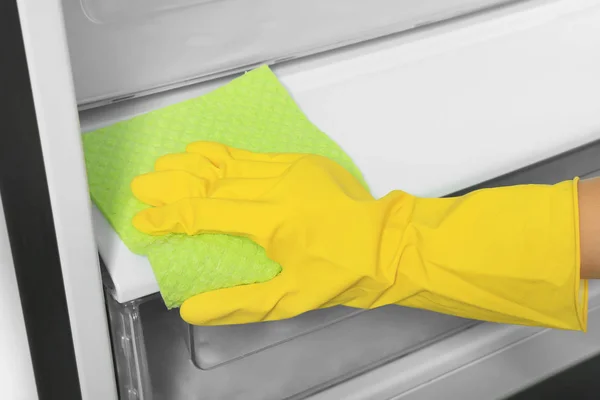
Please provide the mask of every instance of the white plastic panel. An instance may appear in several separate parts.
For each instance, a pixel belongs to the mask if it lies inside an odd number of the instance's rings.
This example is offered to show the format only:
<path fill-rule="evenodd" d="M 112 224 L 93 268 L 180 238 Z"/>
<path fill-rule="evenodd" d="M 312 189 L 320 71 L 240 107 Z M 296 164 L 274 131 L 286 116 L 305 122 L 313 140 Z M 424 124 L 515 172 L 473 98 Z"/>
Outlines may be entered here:
<path fill-rule="evenodd" d="M 292 58 L 412 28 L 495 5 L 510 2 L 510 0 L 207 0 L 63 0 L 78 103 L 85 104 L 184 84 L 259 63 Z"/>
<path fill-rule="evenodd" d="M 172 11 L 185 7 L 196 6 L 213 1 L 219 0 L 172 0 L 168 1 L 162 0 L 81 0 L 82 7 L 89 19 L 95 22 L 102 23 L 121 21 L 129 21 L 142 19 L 150 15 Z"/>

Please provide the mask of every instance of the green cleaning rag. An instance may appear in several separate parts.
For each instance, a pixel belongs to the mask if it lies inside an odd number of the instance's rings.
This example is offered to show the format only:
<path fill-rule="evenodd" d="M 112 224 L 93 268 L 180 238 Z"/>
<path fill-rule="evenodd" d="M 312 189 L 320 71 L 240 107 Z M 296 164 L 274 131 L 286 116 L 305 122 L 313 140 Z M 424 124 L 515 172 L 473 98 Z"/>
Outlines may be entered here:
<path fill-rule="evenodd" d="M 187 144 L 196 141 L 212 141 L 256 152 L 280 152 L 313 153 L 328 157 L 342 165 L 364 183 L 361 173 L 347 154 L 308 120 L 269 68 L 264 65 L 205 95 L 147 113 L 82 135 L 91 196 L 95 204 L 131 251 L 148 257 L 167 308 L 178 307 L 191 296 L 208 291 L 243 284 L 265 282 L 280 273 L 281 267 L 267 258 L 263 249 L 248 239 L 218 234 L 207 234 L 195 236 L 175 235 L 156 237 L 141 233 L 132 226 L 132 217 L 147 206 L 136 199 L 131 192 L 130 183 L 135 176 L 152 171 L 156 159 L 165 154 L 184 151 Z"/>

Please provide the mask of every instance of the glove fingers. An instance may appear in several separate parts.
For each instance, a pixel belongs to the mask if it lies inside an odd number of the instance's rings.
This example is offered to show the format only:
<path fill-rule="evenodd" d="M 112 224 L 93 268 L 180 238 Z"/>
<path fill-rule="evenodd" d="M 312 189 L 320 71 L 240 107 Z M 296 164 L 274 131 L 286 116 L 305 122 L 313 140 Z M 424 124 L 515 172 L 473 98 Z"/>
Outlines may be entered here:
<path fill-rule="evenodd" d="M 161 171 L 138 176 L 131 182 L 131 189 L 135 197 L 147 204 L 157 207 L 173 203 L 188 198 L 214 198 L 238 200 L 254 200 L 267 192 L 279 182 L 280 178 L 261 178 L 253 179 L 233 178 L 219 179 L 212 182 L 182 170 Z"/>
<path fill-rule="evenodd" d="M 268 178 L 279 177 L 289 169 L 291 165 L 289 162 L 279 162 L 236 160 L 230 160 L 224 167 L 224 176 L 228 178 Z"/>
<path fill-rule="evenodd" d="M 196 176 L 213 181 L 218 178 L 223 177 L 223 171 L 216 166 L 209 160 L 200 154 L 188 153 L 173 153 L 160 157 L 155 164 L 155 171 L 168 171 L 179 170 L 186 171 Z"/>
<path fill-rule="evenodd" d="M 278 162 L 255 161 L 237 160 L 231 159 L 216 166 L 215 164 L 203 155 L 196 153 L 177 153 L 166 155 L 158 159 L 155 165 L 155 171 L 181 170 L 186 171 L 199 177 L 213 181 L 219 178 L 259 178 L 276 177 L 281 175 L 290 167 L 290 163 Z"/>
<path fill-rule="evenodd" d="M 183 320 L 194 325 L 215 325 L 238 324 L 290 318 L 307 310 L 301 305 L 304 304 L 293 297 L 297 295 L 289 286 L 284 272 L 267 282 L 232 287 L 199 294 L 188 299 L 181 306 L 180 313 Z"/>
<path fill-rule="evenodd" d="M 161 171 L 137 176 L 131 183 L 131 189 L 135 197 L 147 204 L 154 206 L 161 206 L 173 203 L 179 200 L 186 198 L 206 197 L 209 192 L 210 182 L 206 179 L 201 178 L 184 171 Z"/>
<path fill-rule="evenodd" d="M 201 154 L 210 160 L 216 165 L 221 165 L 227 162 L 227 160 L 252 161 L 274 162 L 287 163 L 293 162 L 304 156 L 303 154 L 287 153 L 257 153 L 241 149 L 234 148 L 215 142 L 204 142 L 200 141 L 189 144 L 186 148 L 186 152 Z"/>
<path fill-rule="evenodd" d="M 208 197 L 220 199 L 257 200 L 280 182 L 281 178 L 262 178 L 254 179 L 232 178 L 230 179 L 221 179 L 216 181 L 209 191 Z"/>
<path fill-rule="evenodd" d="M 281 274 L 266 283 L 243 285 L 199 294 L 190 298 L 183 303 L 180 312 L 183 319 L 190 324 L 199 325 L 214 325 L 237 324 L 286 319 L 294 317 L 308 311 L 320 308 L 326 308 L 355 301 L 359 306 L 364 305 L 364 301 L 360 303 L 360 298 L 365 296 L 364 291 L 352 285 L 353 278 L 345 275 L 336 276 L 332 273 L 323 275 L 322 269 L 300 267 L 295 264 L 285 266 Z"/>
<path fill-rule="evenodd" d="M 204 198 L 186 198 L 176 202 L 161 207 L 149 208 L 138 213 L 132 220 L 134 227 L 142 232 L 153 235 L 158 235 L 172 233 L 184 233 L 190 235 L 194 235 L 202 233 L 221 233 L 247 237 L 253 240 L 263 247 L 267 246 L 274 230 L 281 222 L 284 217 L 277 207 L 267 203 Z"/>

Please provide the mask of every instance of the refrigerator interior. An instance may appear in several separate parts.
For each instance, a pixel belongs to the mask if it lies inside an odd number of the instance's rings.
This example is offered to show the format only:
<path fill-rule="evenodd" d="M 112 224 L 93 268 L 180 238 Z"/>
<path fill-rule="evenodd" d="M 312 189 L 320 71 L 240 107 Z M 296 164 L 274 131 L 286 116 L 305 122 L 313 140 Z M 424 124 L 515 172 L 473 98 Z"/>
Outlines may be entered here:
<path fill-rule="evenodd" d="M 191 327 L 182 322 L 176 310 L 167 311 L 157 294 L 118 302 L 112 296 L 115 291 L 109 274 L 104 271 L 107 305 L 111 328 L 111 337 L 121 399 L 263 399 L 302 398 L 424 348 L 433 343 L 473 327 L 477 322 L 421 311 L 390 306 L 367 312 L 338 308 L 312 312 L 292 320 L 234 327 Z M 243 59 L 222 60 L 185 43 L 185 50 L 178 49 L 186 32 L 173 36 L 174 42 L 152 35 L 170 25 L 187 29 L 194 25 L 189 22 L 204 5 L 225 3 L 180 0 L 182 7 L 157 15 L 152 7 L 161 7 L 158 2 L 129 2 L 147 8 L 121 19 L 111 19 L 109 6 L 117 6 L 116 2 L 82 1 L 64 0 L 67 30 L 78 102 L 81 110 L 110 103 L 112 108 L 104 114 L 102 107 L 93 110 L 96 120 L 86 125 L 85 110 L 79 115 L 86 129 L 124 118 L 118 110 L 130 107 L 131 98 L 216 77 L 259 61 L 278 59 L 256 53 Z M 423 111 L 433 104 L 440 109 L 479 98 L 478 88 L 489 85 L 488 91 L 500 94 L 497 98 L 512 98 L 484 74 L 501 61 L 508 46 L 493 48 L 486 43 L 487 57 L 474 56 L 469 79 L 475 74 L 482 81 L 459 92 L 464 96 L 454 103 L 444 98 L 444 94 L 459 93 L 452 85 L 464 77 L 459 72 L 465 62 L 453 64 L 445 54 L 440 56 L 454 76 L 431 74 L 430 86 L 437 86 L 437 92 L 428 87 L 414 88 L 398 78 L 414 72 L 411 65 L 403 71 L 395 65 L 387 70 L 371 69 L 369 74 L 383 78 L 354 79 L 355 67 L 348 68 L 353 74 L 341 78 L 343 90 L 333 91 L 327 104 L 341 104 L 335 110 L 353 114 L 352 104 L 343 102 L 348 93 L 368 87 L 374 94 L 391 85 L 385 78 L 397 79 L 412 97 L 395 101 L 405 106 L 422 105 Z M 598 143 L 484 184 L 549 183 L 600 170 Z M 516 143 L 512 133 L 500 121 L 488 127 L 489 114 L 473 112 L 473 120 L 456 122 L 451 111 L 444 116 L 443 126 L 475 133 L 479 119 L 489 133 L 486 145 L 478 145 L 489 153 L 472 154 L 472 162 L 483 164 L 491 157 L 504 160 L 485 172 L 494 176 L 494 171 L 529 160 L 530 156 L 501 154 L 502 141 Z M 508 121 L 514 120 L 529 98 L 536 99 L 552 77 L 540 74 L 536 64 L 530 61 L 530 68 L 504 69 L 506 81 L 531 74 L 528 88 L 502 107 Z M 335 127 L 334 110 L 320 107 L 314 99 L 329 95 L 327 90 L 307 90 L 299 95 L 301 106 L 307 105 L 328 133 Z M 558 129 L 545 138 L 548 144 L 543 151 L 535 151 L 534 158 L 587 140 L 593 135 L 580 133 L 569 142 Z M 430 193 L 440 188 L 434 181 L 449 182 L 454 164 L 446 159 L 447 167 L 425 177 L 431 184 L 426 190 Z M 413 155 L 428 149 L 434 158 L 443 156 L 442 148 L 457 144 L 440 137 L 436 149 L 429 149 L 427 140 L 413 140 L 422 146 Z M 361 153 L 359 138 L 351 143 L 347 144 L 366 164 L 375 153 Z M 415 64 L 424 70 L 441 64 L 432 57 L 428 64 L 419 59 Z M 417 188 L 423 182 L 413 170 L 406 181 Z M 428 118 L 418 123 L 424 132 L 433 132 L 435 127 Z M 552 61 L 555 54 L 544 47 L 537 58 Z M 575 34 L 551 47 L 577 49 L 569 45 Z M 464 181 L 480 181 L 478 174 L 452 181 L 452 186 Z M 419 161 L 406 152 L 407 164 L 418 169 Z M 391 109 L 373 110 L 382 121 Z M 523 138 L 523 147 L 535 149 L 531 138 Z M 177 90 L 163 93 L 177 99 Z M 569 83 L 568 88 L 574 90 L 580 86 Z M 532 46 L 537 46 L 536 37 L 531 37 Z M 210 81 L 207 86 L 216 85 L 220 81 Z M 404 120 L 418 117 L 406 114 Z M 579 44 L 592 46 L 591 40 Z M 357 65 L 365 58 L 356 57 Z M 139 65 L 153 65 L 146 70 Z M 173 62 L 173 54 L 181 56 Z M 211 59 L 220 61 L 212 66 Z"/>

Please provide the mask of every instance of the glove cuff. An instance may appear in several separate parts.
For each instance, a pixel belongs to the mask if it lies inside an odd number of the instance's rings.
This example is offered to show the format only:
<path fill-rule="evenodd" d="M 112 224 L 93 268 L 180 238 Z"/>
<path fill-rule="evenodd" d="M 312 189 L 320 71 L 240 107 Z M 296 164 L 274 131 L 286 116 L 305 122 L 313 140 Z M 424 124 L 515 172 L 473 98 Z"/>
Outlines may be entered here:
<path fill-rule="evenodd" d="M 387 207 L 387 218 L 382 236 L 381 267 L 391 279 L 389 288 L 375 303 L 395 303 L 470 318 L 496 322 L 550 327 L 586 331 L 588 281 L 580 281 L 580 254 L 577 179 L 554 185 L 526 185 L 480 190 L 460 197 L 436 199 L 416 198 L 401 192 L 393 192 L 381 200 Z"/>

